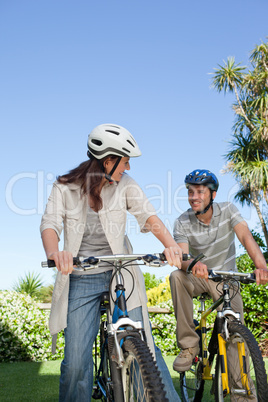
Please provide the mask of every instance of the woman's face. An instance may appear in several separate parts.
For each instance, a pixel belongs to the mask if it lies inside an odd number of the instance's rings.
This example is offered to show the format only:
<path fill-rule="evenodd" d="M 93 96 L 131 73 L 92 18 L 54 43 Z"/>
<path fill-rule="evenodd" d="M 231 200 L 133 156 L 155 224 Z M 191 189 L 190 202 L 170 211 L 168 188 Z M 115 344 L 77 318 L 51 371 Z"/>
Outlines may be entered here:
<path fill-rule="evenodd" d="M 112 178 L 113 180 L 118 182 L 120 181 L 125 170 L 130 170 L 129 157 L 122 157 L 115 171 L 112 176 Z M 107 159 L 105 162 L 105 171 L 108 175 L 110 173 L 113 167 L 116 162 L 116 160 Z"/>

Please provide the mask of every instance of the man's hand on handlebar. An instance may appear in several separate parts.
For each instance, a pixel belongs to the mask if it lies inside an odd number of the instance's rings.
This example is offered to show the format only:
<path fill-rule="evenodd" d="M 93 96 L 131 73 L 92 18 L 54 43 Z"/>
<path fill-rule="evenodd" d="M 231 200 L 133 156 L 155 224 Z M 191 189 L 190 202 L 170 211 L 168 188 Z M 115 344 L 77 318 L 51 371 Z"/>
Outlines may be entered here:
<path fill-rule="evenodd" d="M 73 256 L 71 252 L 67 251 L 57 251 L 48 255 L 48 259 L 54 260 L 57 268 L 59 272 L 60 272 L 64 275 L 66 275 L 73 272 Z"/>
<path fill-rule="evenodd" d="M 200 261 L 198 261 L 194 266 L 192 269 L 192 273 L 194 277 L 205 279 L 207 282 L 208 280 L 208 270 L 206 265 Z"/>
<path fill-rule="evenodd" d="M 264 268 L 263 269 L 259 268 L 261 269 L 256 269 L 254 272 L 256 279 L 256 281 L 257 285 L 264 284 L 266 284 L 268 281 L 268 270 Z"/>

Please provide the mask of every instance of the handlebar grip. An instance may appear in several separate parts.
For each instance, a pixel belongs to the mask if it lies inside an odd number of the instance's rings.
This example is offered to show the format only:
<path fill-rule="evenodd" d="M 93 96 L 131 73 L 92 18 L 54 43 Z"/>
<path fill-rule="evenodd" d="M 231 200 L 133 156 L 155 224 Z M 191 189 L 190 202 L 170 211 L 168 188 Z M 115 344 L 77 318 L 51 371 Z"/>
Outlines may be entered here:
<path fill-rule="evenodd" d="M 191 259 L 192 257 L 192 255 L 190 254 L 183 254 L 182 256 L 182 260 L 185 261 L 187 261 Z"/>
<path fill-rule="evenodd" d="M 55 261 L 50 259 L 49 259 L 46 261 L 41 262 L 41 266 L 44 268 L 52 268 L 56 267 Z M 78 265 L 78 264 L 80 261 L 78 257 L 74 257 L 73 260 L 73 265 Z"/>
<path fill-rule="evenodd" d="M 162 261 L 166 261 L 166 258 L 164 253 L 159 253 L 159 259 Z"/>
<path fill-rule="evenodd" d="M 191 254 L 182 254 L 182 259 L 183 261 L 187 261 L 191 259 L 192 258 Z M 164 253 L 159 253 L 159 259 L 162 261 L 166 261 L 166 258 Z"/>
<path fill-rule="evenodd" d="M 50 259 L 49 259 L 46 261 L 41 262 L 41 265 L 44 269 L 44 267 L 51 268 L 56 267 L 55 261 Z"/>

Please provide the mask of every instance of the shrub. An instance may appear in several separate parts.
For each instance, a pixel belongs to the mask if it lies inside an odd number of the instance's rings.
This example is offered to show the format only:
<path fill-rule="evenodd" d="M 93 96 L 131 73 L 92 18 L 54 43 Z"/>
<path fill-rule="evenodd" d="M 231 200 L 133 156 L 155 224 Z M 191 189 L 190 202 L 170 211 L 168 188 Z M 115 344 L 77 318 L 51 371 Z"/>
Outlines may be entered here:
<path fill-rule="evenodd" d="M 148 302 L 148 306 L 154 306 L 159 304 L 160 303 L 169 301 L 171 298 L 171 293 L 169 281 L 169 277 L 167 276 L 165 280 L 165 282 L 160 283 L 158 286 L 150 289 L 146 292 L 147 294 Z"/>
<path fill-rule="evenodd" d="M 150 318 L 153 328 L 153 334 L 156 345 L 160 348 L 164 356 L 170 355 L 174 355 L 178 354 L 179 350 L 176 339 L 176 320 L 172 300 L 168 300 L 168 301 L 157 304 L 157 307 L 167 308 L 172 312 L 169 314 L 157 314 L 151 313 Z M 200 304 L 198 300 L 194 298 L 193 303 L 193 313 L 194 319 L 198 320 L 199 314 L 198 312 Z M 212 325 L 215 319 L 216 314 L 214 311 L 208 318 L 207 326 L 212 328 Z M 212 300 L 206 300 L 206 309 L 212 304 Z M 212 334 L 209 333 L 208 332 L 208 340 Z"/>
<path fill-rule="evenodd" d="M 52 356 L 51 351 L 51 336 L 47 327 L 48 316 L 47 312 L 41 311 L 38 307 L 36 301 L 27 294 L 7 291 L 0 291 L 0 362 L 26 360 L 40 361 L 38 360 L 54 360 L 62 357 L 64 344 L 63 334 L 59 334 L 57 345 L 57 353 Z"/>
<path fill-rule="evenodd" d="M 152 330 L 154 338 L 156 344 L 161 350 L 161 351 L 164 356 L 169 355 L 176 355 L 179 350 L 177 346 L 176 339 L 176 318 L 175 318 L 173 305 L 171 300 L 157 304 L 157 307 L 165 308 L 169 308 L 172 312 L 171 314 L 150 314 L 150 319 L 153 327 L 157 327 Z"/>
<path fill-rule="evenodd" d="M 249 328 L 257 340 L 260 341 L 263 339 L 268 337 L 267 333 L 268 327 L 268 320 L 267 316 L 268 306 L 268 297 L 267 290 L 268 286 L 262 285 L 250 284 L 252 285 L 241 285 L 241 295 L 243 300 L 244 312 L 245 325 Z M 244 254 L 236 259 L 237 267 L 240 272 L 252 272 L 255 268 L 253 263 L 248 254 Z"/>

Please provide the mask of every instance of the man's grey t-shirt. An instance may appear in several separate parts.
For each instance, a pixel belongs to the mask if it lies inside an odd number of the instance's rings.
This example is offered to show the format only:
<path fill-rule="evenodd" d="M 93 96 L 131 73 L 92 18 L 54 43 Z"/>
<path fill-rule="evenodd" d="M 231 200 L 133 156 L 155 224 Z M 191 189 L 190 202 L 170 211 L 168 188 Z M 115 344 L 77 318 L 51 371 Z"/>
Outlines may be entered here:
<path fill-rule="evenodd" d="M 244 220 L 237 208 L 231 203 L 225 202 L 223 203 L 213 203 L 213 215 L 210 224 L 207 225 L 199 221 L 192 209 L 190 209 L 177 218 L 174 225 L 174 238 L 177 243 L 187 243 L 189 246 L 189 252 L 194 256 L 203 253 L 206 257 L 202 261 L 209 269 L 232 270 L 237 270 L 235 259 L 236 258 L 235 243 L 235 234 L 233 229 L 236 225 Z"/>

